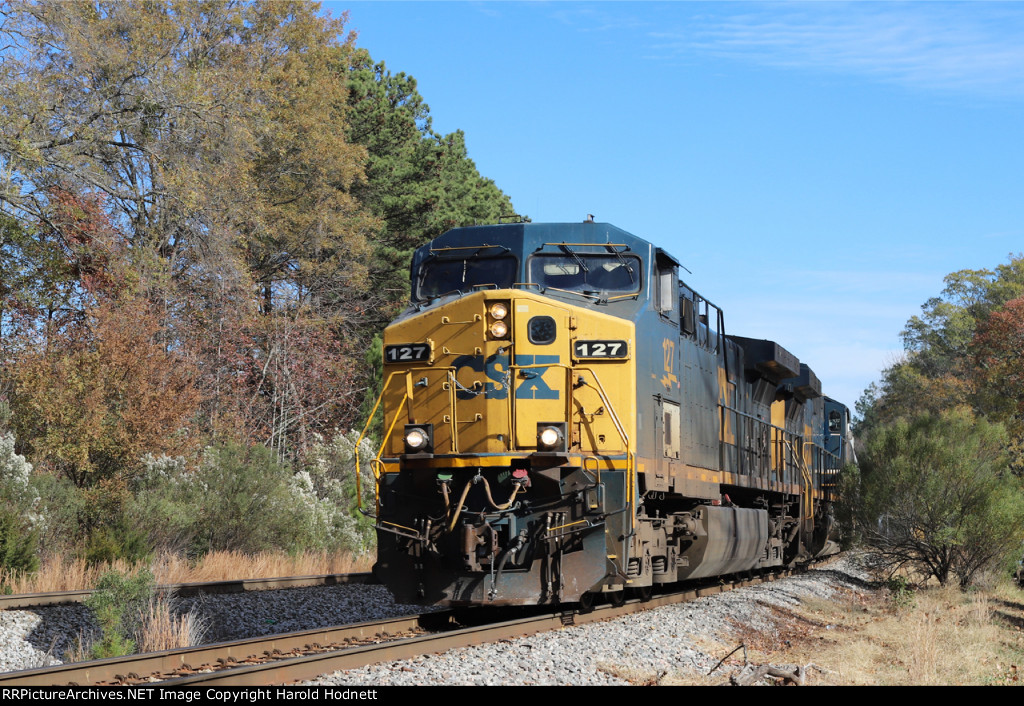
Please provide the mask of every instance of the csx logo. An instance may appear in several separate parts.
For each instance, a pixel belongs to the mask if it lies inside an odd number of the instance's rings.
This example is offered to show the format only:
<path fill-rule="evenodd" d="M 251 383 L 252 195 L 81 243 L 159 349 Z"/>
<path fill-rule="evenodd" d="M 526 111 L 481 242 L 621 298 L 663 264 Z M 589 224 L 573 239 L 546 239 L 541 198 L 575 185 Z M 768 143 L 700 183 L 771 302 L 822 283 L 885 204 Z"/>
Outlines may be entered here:
<path fill-rule="evenodd" d="M 557 400 L 561 397 L 559 391 L 550 387 L 545 381 L 543 377 L 548 368 L 533 368 L 521 370 L 517 381 L 513 381 L 509 370 L 510 358 L 508 354 L 503 353 L 490 356 L 486 360 L 481 356 L 461 356 L 453 362 L 456 379 L 460 377 L 461 369 L 466 368 L 485 375 L 487 379 L 483 390 L 485 398 L 498 400 L 507 398 L 509 384 L 515 384 L 515 399 Z M 516 355 L 516 363 L 520 366 L 551 364 L 560 364 L 559 355 L 521 355 Z M 477 395 L 476 391 L 460 389 L 456 392 L 458 399 L 471 399 Z"/>

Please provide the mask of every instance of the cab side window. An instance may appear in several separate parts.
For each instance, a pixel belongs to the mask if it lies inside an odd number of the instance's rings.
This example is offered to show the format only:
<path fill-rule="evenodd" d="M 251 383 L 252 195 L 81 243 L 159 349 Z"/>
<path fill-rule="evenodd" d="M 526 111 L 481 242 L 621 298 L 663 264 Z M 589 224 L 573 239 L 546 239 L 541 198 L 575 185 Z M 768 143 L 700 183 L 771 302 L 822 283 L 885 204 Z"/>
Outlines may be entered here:
<path fill-rule="evenodd" d="M 677 290 L 678 284 L 676 272 L 676 263 L 667 255 L 659 252 L 656 259 L 655 286 L 654 298 L 657 311 L 666 319 L 676 322 L 679 316 Z"/>

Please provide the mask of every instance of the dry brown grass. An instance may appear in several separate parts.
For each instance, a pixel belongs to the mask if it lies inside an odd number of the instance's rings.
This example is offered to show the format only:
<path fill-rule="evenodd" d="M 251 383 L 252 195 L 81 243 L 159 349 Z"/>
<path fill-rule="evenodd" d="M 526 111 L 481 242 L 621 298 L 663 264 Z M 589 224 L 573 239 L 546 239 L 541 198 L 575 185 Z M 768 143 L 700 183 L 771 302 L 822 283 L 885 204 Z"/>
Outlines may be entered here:
<path fill-rule="evenodd" d="M 86 661 L 92 658 L 91 648 L 92 644 L 90 640 L 80 633 L 75 639 L 71 648 L 66 651 L 64 655 L 57 656 L 65 663 L 70 663 Z"/>
<path fill-rule="evenodd" d="M 369 571 L 374 560 L 371 555 L 336 555 L 305 552 L 294 556 L 280 553 L 261 553 L 252 555 L 235 552 L 213 552 L 203 557 L 202 561 L 195 565 L 176 556 L 161 557 L 154 564 L 153 570 L 158 583 L 184 583 L 281 576 L 292 576 L 326 574 L 338 574 Z"/>
<path fill-rule="evenodd" d="M 843 599 L 806 601 L 796 613 L 778 612 L 774 615 L 776 630 L 743 636 L 751 663 L 779 665 L 815 665 L 808 675 L 808 683 L 838 685 L 955 685 L 1016 684 L 1024 658 L 1024 603 L 1005 601 L 990 593 L 963 593 L 953 588 L 918 591 L 908 606 L 896 607 L 885 590 L 875 593 L 848 592 Z M 1019 623 L 1005 616 L 1016 609 Z"/>
<path fill-rule="evenodd" d="M 367 555 L 329 555 L 325 553 L 304 553 L 296 555 L 265 553 L 250 555 L 234 552 L 213 552 L 194 563 L 180 556 L 166 555 L 158 557 L 149 566 L 158 584 L 199 582 L 283 576 L 347 573 L 369 571 L 374 557 Z M 91 589 L 104 573 L 114 569 L 125 574 L 134 574 L 139 568 L 122 561 L 89 567 L 84 560 L 59 556 L 45 558 L 38 572 L 30 576 L 11 575 L 0 572 L 0 583 L 9 586 L 13 593 L 32 593 Z"/>
<path fill-rule="evenodd" d="M 150 601 L 146 611 L 143 615 L 140 639 L 137 648 L 139 652 L 153 652 L 194 646 L 202 644 L 206 626 L 196 613 L 191 611 L 182 615 L 175 615 L 170 602 L 164 598 L 155 598 Z"/>
<path fill-rule="evenodd" d="M 153 652 L 194 646 L 202 644 L 206 633 L 207 625 L 195 611 L 176 615 L 172 601 L 163 596 L 154 596 L 138 617 L 137 630 L 131 639 L 138 641 L 135 645 L 135 652 Z M 96 637 L 79 634 L 62 657 L 64 663 L 79 662 L 96 658 L 94 651 Z"/>

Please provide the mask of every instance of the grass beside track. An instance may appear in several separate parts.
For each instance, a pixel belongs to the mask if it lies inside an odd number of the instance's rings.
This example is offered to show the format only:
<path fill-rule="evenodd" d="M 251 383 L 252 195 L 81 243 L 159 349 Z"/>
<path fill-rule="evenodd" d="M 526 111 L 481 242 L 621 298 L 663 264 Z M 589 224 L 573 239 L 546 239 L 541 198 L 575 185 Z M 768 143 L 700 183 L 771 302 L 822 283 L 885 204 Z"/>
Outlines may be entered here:
<path fill-rule="evenodd" d="M 780 666 L 786 669 L 811 666 L 806 670 L 805 685 L 1020 685 L 1024 678 L 1024 592 L 1009 583 L 991 588 L 966 592 L 953 588 L 929 588 L 895 596 L 886 588 L 844 591 L 830 599 L 807 599 L 794 611 L 772 608 L 772 630 L 742 631 L 727 644 L 710 644 L 703 646 L 709 654 L 727 654 L 741 643 L 745 645 L 747 664 Z M 657 684 L 721 684 L 745 665 L 742 649 L 713 675 L 664 675 Z M 652 675 L 635 675 L 637 683 L 651 683 Z"/>
<path fill-rule="evenodd" d="M 323 553 L 304 553 L 293 555 L 277 553 L 244 554 L 236 552 L 213 552 L 195 561 L 176 555 L 160 555 L 147 564 L 133 565 L 123 562 L 89 566 L 83 559 L 60 556 L 47 557 L 37 572 L 28 576 L 0 574 L 0 584 L 6 585 L 11 593 L 21 594 L 94 589 L 100 576 L 112 569 L 129 576 L 142 568 L 149 568 L 158 584 L 173 584 L 287 576 L 352 573 L 369 571 L 373 563 L 372 555 L 330 555 Z"/>

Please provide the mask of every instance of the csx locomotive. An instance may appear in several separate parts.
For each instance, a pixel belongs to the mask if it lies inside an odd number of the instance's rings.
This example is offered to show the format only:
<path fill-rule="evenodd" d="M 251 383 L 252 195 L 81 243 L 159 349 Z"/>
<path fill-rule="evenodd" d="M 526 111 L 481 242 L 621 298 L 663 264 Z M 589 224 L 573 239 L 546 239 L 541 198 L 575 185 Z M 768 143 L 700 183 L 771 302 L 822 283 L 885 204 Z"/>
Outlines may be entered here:
<path fill-rule="evenodd" d="M 849 452 L 849 411 L 823 394 L 813 371 L 776 342 L 726 335 L 722 310 L 678 279 L 679 263 L 665 251 L 617 227 L 601 223 L 538 224 L 521 222 L 453 229 L 415 251 L 411 271 L 411 304 L 384 333 L 383 442 L 372 464 L 377 480 L 378 576 L 401 602 L 453 605 L 587 604 L 602 594 L 614 604 L 630 593 L 645 599 L 658 585 L 789 565 L 838 551 L 833 536 L 836 477 Z"/>

